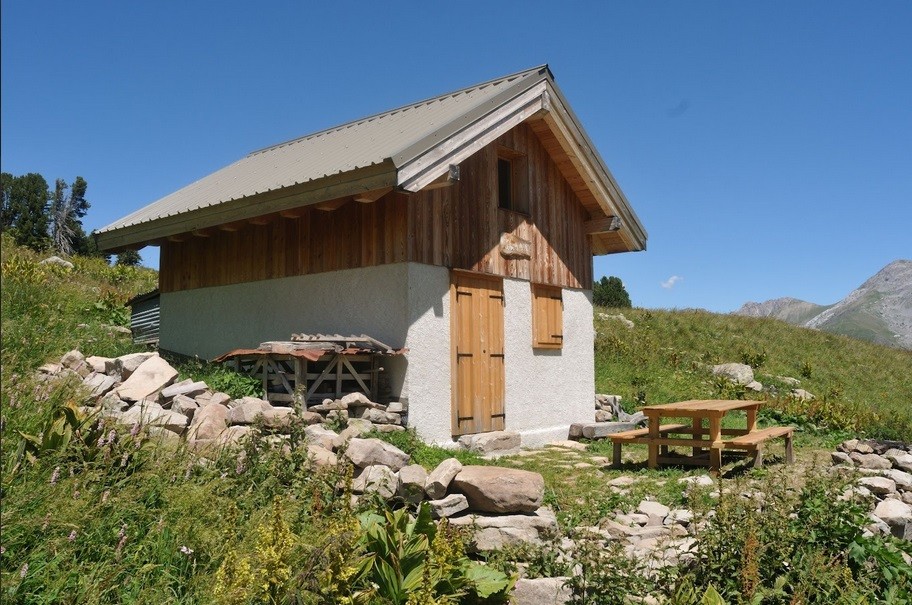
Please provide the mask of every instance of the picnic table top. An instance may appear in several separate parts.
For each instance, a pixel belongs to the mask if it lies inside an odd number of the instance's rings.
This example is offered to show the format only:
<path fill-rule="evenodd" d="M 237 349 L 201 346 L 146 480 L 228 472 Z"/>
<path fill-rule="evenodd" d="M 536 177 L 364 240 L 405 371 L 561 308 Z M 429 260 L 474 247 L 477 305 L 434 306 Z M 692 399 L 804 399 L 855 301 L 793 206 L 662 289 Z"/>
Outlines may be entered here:
<path fill-rule="evenodd" d="M 723 415 L 729 411 L 757 409 L 762 402 L 749 400 L 691 400 L 643 407 L 641 411 L 648 417 L 653 418 L 681 416 L 696 416 L 701 415 L 706 416 Z"/>

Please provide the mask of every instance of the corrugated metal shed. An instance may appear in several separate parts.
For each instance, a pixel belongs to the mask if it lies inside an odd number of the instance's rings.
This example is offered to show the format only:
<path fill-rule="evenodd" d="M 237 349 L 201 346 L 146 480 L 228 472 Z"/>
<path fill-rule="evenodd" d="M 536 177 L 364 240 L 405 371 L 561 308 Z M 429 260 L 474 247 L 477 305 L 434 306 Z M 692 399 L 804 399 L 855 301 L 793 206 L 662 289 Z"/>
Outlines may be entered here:
<path fill-rule="evenodd" d="M 201 179 L 99 230 L 102 233 L 176 214 L 266 192 L 381 163 L 391 157 L 398 168 L 423 150 L 414 146 L 448 124 L 518 84 L 524 88 L 530 79 L 542 79 L 547 74 L 547 67 L 541 66 L 362 119 L 253 152 L 244 158 Z M 439 142 L 432 137 L 425 144 L 430 146 Z"/>
<path fill-rule="evenodd" d="M 160 310 L 160 300 L 159 289 L 142 294 L 130 299 L 127 303 L 131 308 L 131 319 L 130 326 L 133 337 L 133 342 L 139 344 L 157 344 L 159 340 Z"/>

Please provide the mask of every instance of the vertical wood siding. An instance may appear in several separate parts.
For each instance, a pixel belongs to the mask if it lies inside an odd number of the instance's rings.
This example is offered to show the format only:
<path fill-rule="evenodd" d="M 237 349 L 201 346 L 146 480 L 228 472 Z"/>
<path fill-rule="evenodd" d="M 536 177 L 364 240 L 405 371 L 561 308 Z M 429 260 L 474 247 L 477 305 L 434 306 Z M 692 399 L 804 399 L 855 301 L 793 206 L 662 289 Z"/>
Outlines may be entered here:
<path fill-rule="evenodd" d="M 277 218 L 264 225 L 247 224 L 236 231 L 213 230 L 209 237 L 186 236 L 182 242 L 167 241 L 162 244 L 160 263 L 160 291 L 167 292 L 409 261 L 517 278 L 550 285 L 590 289 L 592 285 L 592 253 L 590 241 L 583 226 L 589 215 L 531 127 L 523 123 L 461 164 L 461 181 L 453 186 L 411 194 L 391 193 L 374 202 L 364 204 L 350 201 L 334 211 L 321 211 L 309 206 L 298 219 Z M 497 208 L 497 153 L 503 146 L 526 156 L 529 187 L 529 215 Z M 501 257 L 499 247 L 502 233 L 510 233 L 532 243 L 531 260 L 512 260 Z"/>

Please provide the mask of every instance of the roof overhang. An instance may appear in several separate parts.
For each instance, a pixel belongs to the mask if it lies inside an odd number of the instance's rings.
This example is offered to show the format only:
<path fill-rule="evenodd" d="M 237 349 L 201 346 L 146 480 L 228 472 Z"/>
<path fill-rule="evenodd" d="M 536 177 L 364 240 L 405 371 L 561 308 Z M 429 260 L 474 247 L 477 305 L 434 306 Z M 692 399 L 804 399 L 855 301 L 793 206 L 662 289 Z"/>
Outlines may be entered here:
<path fill-rule="evenodd" d="M 541 80 L 531 85 L 525 81 L 520 89 L 508 89 L 471 115 L 466 115 L 455 124 L 450 124 L 395 156 L 394 161 L 410 158 L 399 166 L 397 184 L 403 190 L 416 192 L 446 175 L 451 165 L 458 164 L 522 122 L 528 121 L 539 135 L 546 128 L 558 144 L 546 145 L 550 153 L 567 160 L 562 169 L 590 212 L 589 228 L 595 254 L 645 250 L 648 235 L 629 202 L 545 68 Z"/>
<path fill-rule="evenodd" d="M 390 159 L 382 163 L 348 172 L 329 176 L 297 185 L 237 199 L 112 230 L 94 234 L 99 249 L 114 251 L 134 247 L 140 247 L 178 234 L 192 232 L 314 204 L 396 186 L 396 169 Z"/>
<path fill-rule="evenodd" d="M 373 193 L 389 191 L 392 187 L 407 192 L 416 192 L 440 182 L 449 173 L 451 165 L 457 165 L 519 124 L 527 122 L 536 133 L 589 213 L 587 232 L 591 235 L 593 254 L 646 250 L 647 235 L 645 229 L 556 84 L 547 66 L 528 71 L 532 77 L 521 78 L 506 85 L 494 95 L 392 154 L 380 163 L 261 193 L 246 196 L 94 234 L 100 250 L 115 251 L 162 241 L 166 238 L 248 220 L 332 200 L 362 196 L 373 199 Z"/>

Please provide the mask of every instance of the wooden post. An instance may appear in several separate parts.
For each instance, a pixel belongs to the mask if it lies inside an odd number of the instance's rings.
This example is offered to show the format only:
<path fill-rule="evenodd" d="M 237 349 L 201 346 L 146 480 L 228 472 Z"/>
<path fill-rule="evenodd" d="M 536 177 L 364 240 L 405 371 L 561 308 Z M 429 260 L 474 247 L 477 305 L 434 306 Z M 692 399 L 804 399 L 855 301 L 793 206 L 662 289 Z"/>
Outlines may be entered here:
<path fill-rule="evenodd" d="M 718 475 L 721 467 L 722 442 L 721 437 L 721 415 L 715 414 L 710 417 L 710 427 L 709 431 L 710 437 L 710 470 L 711 474 Z"/>
<path fill-rule="evenodd" d="M 659 447 L 655 442 L 660 436 L 660 419 L 659 414 L 651 414 L 648 418 L 649 437 L 648 450 L 648 464 L 649 468 L 657 468 L 658 464 Z"/>

